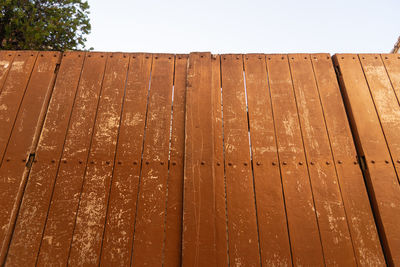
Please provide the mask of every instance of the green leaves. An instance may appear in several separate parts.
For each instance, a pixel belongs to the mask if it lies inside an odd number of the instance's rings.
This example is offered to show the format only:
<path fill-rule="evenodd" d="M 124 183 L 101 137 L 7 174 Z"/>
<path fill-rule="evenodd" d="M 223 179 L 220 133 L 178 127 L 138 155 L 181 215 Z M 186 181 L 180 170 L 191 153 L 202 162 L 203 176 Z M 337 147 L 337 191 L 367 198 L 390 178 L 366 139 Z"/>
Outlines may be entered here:
<path fill-rule="evenodd" d="M 91 27 L 89 17 L 89 5 L 87 1 L 79 0 L 0 0 L 0 6 L 3 7 L 0 11 L 0 49 L 10 49 L 17 50 L 21 49 L 44 50 L 66 50 L 85 49 L 86 35 L 90 33 Z"/>

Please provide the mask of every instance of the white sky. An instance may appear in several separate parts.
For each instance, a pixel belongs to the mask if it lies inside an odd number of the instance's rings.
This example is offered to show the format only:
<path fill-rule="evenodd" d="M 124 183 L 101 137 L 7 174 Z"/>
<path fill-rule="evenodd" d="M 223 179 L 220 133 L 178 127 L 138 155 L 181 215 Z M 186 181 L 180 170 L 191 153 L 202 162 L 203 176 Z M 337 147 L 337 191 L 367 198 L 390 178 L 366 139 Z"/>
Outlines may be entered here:
<path fill-rule="evenodd" d="M 92 31 L 88 37 L 87 48 L 92 47 L 97 51 L 149 52 L 176 53 L 187 53 L 193 51 L 210 51 L 214 53 L 276 53 L 327 52 L 332 54 L 346 52 L 389 53 L 400 34 L 400 0 L 306 0 L 302 1 L 288 0 L 241 1 L 233 0 L 200 0 L 196 1 L 184 0 L 87 0 L 90 4 Z"/>

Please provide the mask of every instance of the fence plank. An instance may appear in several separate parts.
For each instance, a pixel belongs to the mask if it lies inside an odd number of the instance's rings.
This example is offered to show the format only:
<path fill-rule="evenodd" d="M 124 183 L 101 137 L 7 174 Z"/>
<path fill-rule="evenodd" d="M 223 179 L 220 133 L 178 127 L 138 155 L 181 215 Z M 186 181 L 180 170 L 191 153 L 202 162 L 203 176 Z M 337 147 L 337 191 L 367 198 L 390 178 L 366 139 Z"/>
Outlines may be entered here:
<path fill-rule="evenodd" d="M 167 190 L 168 160 L 172 96 L 174 59 L 174 55 L 154 55 L 148 109 L 148 116 L 143 155 L 144 164 L 141 171 L 138 202 L 134 236 L 132 264 L 136 265 L 158 265 L 162 263 L 165 219 L 165 209 Z"/>
<path fill-rule="evenodd" d="M 10 107 L 15 112 L 12 117 L 16 117 L 5 153 L 5 159 L 0 169 L 0 196 L 1 210 L 0 223 L 1 227 L 0 238 L 2 244 L 1 257 L 2 263 L 8 247 L 26 183 L 31 163 L 33 162 L 25 163 L 29 156 L 34 154 L 38 140 L 38 134 L 42 127 L 45 113 L 54 84 L 55 74 L 55 67 L 59 60 L 60 53 L 56 52 L 41 52 L 33 68 L 32 73 L 30 71 L 30 67 L 23 72 L 23 77 L 14 77 L 23 80 L 25 77 L 30 76 L 26 89 L 23 87 L 13 87 L 21 92 L 15 94 L 14 96 L 22 96 L 21 91 L 25 91 L 18 110 Z M 35 55 L 31 57 L 31 53 L 25 52 L 21 57 L 22 59 L 25 55 L 26 61 L 14 61 L 18 67 L 18 63 L 25 64 L 25 62 L 34 61 Z M 7 88 L 2 95 L 13 94 Z M 31 63 L 27 63 L 22 68 L 28 67 Z M 18 85 L 18 80 L 13 82 Z"/>
<path fill-rule="evenodd" d="M 271 95 L 273 113 L 277 137 L 278 151 L 286 205 L 289 232 L 292 251 L 292 256 L 293 264 L 298 265 L 324 265 L 324 260 L 319 233 L 318 223 L 316 216 L 313 197 L 306 164 L 299 122 L 294 95 L 293 88 L 287 56 L 281 55 L 267 55 L 267 65 Z"/>
<path fill-rule="evenodd" d="M 130 60 L 129 70 L 124 101 L 124 105 L 118 142 L 116 158 L 116 163 L 112 183 L 104 236 L 100 265 L 105 266 L 129 266 L 131 261 L 131 256 L 135 216 L 140 171 L 145 124 L 146 122 L 146 114 L 152 59 L 152 56 L 147 54 L 133 54 Z"/>
<path fill-rule="evenodd" d="M 17 52 L 15 51 L 10 51 L 2 50 L 4 51 L 0 51 L 0 94 L 1 94 L 3 87 L 4 84 L 7 78 L 8 73 L 11 68 L 12 64 L 13 61 Z M 2 110 L 2 107 L 0 107 L 0 110 Z"/>
<path fill-rule="evenodd" d="M 213 132 L 212 114 L 212 76 L 211 53 L 191 53 L 189 57 L 187 79 L 186 106 L 185 135 L 185 155 L 184 178 L 184 204 L 182 254 L 182 264 L 186 266 L 195 266 L 216 265 L 215 248 L 215 224 L 214 179 L 214 144 L 213 136 L 209 134 Z"/>
<path fill-rule="evenodd" d="M 355 136 L 360 155 L 365 157 L 366 165 L 366 173 L 365 177 L 369 191 L 370 197 L 375 214 L 382 243 L 388 263 L 393 265 L 400 262 L 400 234 L 397 229 L 400 221 L 400 187 L 395 170 L 391 164 L 388 164 L 384 161 L 390 161 L 390 156 L 386 142 L 364 74 L 361 64 L 357 55 L 335 55 L 334 59 L 335 63 L 339 70 L 342 89 L 353 132 Z"/>
<path fill-rule="evenodd" d="M 385 261 L 376 228 L 361 170 L 357 164 L 356 155 L 357 155 L 353 141 L 352 136 L 342 98 L 333 67 L 331 57 L 327 54 L 317 54 L 312 56 L 312 62 L 321 103 L 323 110 L 332 151 L 346 213 L 358 265 L 363 266 L 381 266 L 385 264 Z"/>
<path fill-rule="evenodd" d="M 84 265 L 99 265 L 106 213 L 111 181 L 113 174 L 113 169 L 121 115 L 123 98 L 125 89 L 127 72 L 129 64 L 129 58 L 125 55 L 119 53 L 110 55 L 106 66 L 93 135 L 88 159 L 89 163 L 85 173 L 76 221 L 68 264 L 73 266 Z"/>
<path fill-rule="evenodd" d="M 61 164 L 58 171 L 43 236 L 37 263 L 40 266 L 45 264 L 52 265 L 64 265 L 67 263 L 73 232 L 75 221 L 89 150 L 102 83 L 107 55 L 103 53 L 88 53 L 85 60 L 69 124 L 61 159 Z"/>
<path fill-rule="evenodd" d="M 254 191 L 254 183 L 251 166 L 246 105 L 246 97 L 244 85 L 243 68 L 243 62 L 242 55 L 222 55 L 221 64 L 224 135 L 226 175 L 227 206 L 230 264 L 234 265 L 255 266 L 260 264 L 259 240 Z"/>
<path fill-rule="evenodd" d="M 306 54 L 291 54 L 289 59 L 300 123 L 309 170 L 310 179 L 313 192 L 319 226 L 322 245 L 324 250 L 325 262 L 328 265 L 356 265 L 354 252 L 352 242 L 350 235 L 343 203 L 331 150 L 323 114 L 315 81 L 310 56 Z"/>
<path fill-rule="evenodd" d="M 286 213 L 280 173 L 278 165 L 271 165 L 278 162 L 277 150 L 274 126 L 273 116 L 271 108 L 271 101 L 268 88 L 265 55 L 245 55 L 245 71 L 248 106 L 253 162 L 254 175 L 259 227 L 260 240 L 262 263 L 268 266 L 287 266 L 291 265 L 291 255 L 287 224 Z"/>
<path fill-rule="evenodd" d="M 185 106 L 187 66 L 188 55 L 175 55 L 175 62 L 174 83 L 173 106 L 173 111 L 171 139 L 170 157 L 168 181 L 168 193 L 166 210 L 164 262 L 162 263 L 166 266 L 181 266 L 182 231 L 183 219 L 183 188 L 184 184 L 183 180 L 184 174 L 183 170 L 185 149 Z"/>
<path fill-rule="evenodd" d="M 22 265 L 36 261 L 49 206 L 53 187 L 59 164 L 68 124 L 82 67 L 84 53 L 65 53 L 63 57 L 63 62 L 60 68 L 52 97 L 36 151 L 35 163 L 33 164 L 25 190 L 14 232 L 13 239 L 8 252 L 7 264 Z"/>

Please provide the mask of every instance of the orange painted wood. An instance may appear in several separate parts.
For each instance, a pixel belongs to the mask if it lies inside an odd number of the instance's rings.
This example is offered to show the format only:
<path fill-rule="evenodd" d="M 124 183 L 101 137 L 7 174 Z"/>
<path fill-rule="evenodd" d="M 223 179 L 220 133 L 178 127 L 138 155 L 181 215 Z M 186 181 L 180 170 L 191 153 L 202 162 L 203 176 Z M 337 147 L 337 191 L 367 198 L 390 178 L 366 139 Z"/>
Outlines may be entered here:
<path fill-rule="evenodd" d="M 15 51 L 10 51 L 2 50 L 4 51 L 0 51 L 0 94 L 1 94 L 3 86 L 7 78 L 7 75 L 10 69 L 15 56 L 17 52 Z M 1 110 L 2 110 L 1 106 L 0 109 Z"/>
<path fill-rule="evenodd" d="M 313 195 L 309 178 L 297 111 L 288 59 L 286 55 L 267 55 L 267 66 L 276 133 L 281 175 L 284 191 L 289 231 L 292 253 L 293 265 L 324 265 L 324 259 L 319 232 L 319 228 L 316 216 Z"/>
<path fill-rule="evenodd" d="M 83 61 L 84 53 L 70 53 L 64 53 L 63 62 L 60 68 L 52 97 L 36 151 L 35 163 L 33 164 L 25 190 L 14 232 L 12 242 L 8 251 L 7 264 L 16 265 L 22 265 L 28 263 L 35 262 L 38 254 L 51 197 L 64 142 L 72 107 L 82 67 Z"/>
<path fill-rule="evenodd" d="M 37 57 L 38 52 L 23 51 L 19 51 L 15 57 L 16 57 L 11 66 L 7 76 L 7 80 L 4 82 L 0 98 L 0 105 L 1 109 L 0 118 L 0 165 L 2 164 L 4 155 L 15 121 L 17 115 L 26 89 Z"/>
<path fill-rule="evenodd" d="M 366 164 L 366 174 L 365 176 L 377 223 L 380 236 L 388 264 L 396 264 L 400 262 L 399 245 L 400 247 L 400 234 L 398 227 L 400 220 L 400 188 L 397 176 L 393 165 L 385 162 L 390 160 L 390 156 L 384 134 L 383 133 L 375 106 L 361 65 L 357 55 L 335 55 L 334 60 L 340 72 L 339 80 L 340 79 L 349 117 L 352 124 L 352 129 L 355 136 L 360 155 L 365 156 Z"/>
<path fill-rule="evenodd" d="M 56 52 L 41 52 L 37 59 L 31 74 L 28 70 L 30 78 L 26 88 L 22 88 L 25 92 L 18 111 L 10 138 L 5 153 L 5 158 L 0 168 L 0 196 L 1 210 L 0 223 L 1 227 L 0 238 L 2 248 L 0 257 L 3 262 L 12 233 L 19 207 L 25 187 L 30 166 L 25 163 L 30 154 L 35 152 L 38 139 L 38 133 L 41 129 L 44 118 L 44 113 L 47 108 L 50 96 L 53 89 L 55 76 L 55 67 L 59 60 L 60 53 Z M 29 52 L 26 59 L 29 61 L 33 57 Z M 4 89 L 2 96 L 8 94 Z M 7 91 L 11 94 L 13 92 Z"/>
<path fill-rule="evenodd" d="M 338 181 L 325 123 L 323 111 L 321 106 L 311 61 L 309 54 L 293 54 L 289 56 L 289 61 L 293 82 L 296 101 L 305 150 L 308 163 L 310 179 L 314 197 L 323 249 L 324 249 L 325 263 L 328 265 L 346 265 L 350 266 L 356 264 L 354 252 L 341 193 Z"/>
<path fill-rule="evenodd" d="M 358 266 L 381 266 L 385 264 L 385 261 L 376 228 L 366 189 L 361 171 L 356 160 L 356 152 L 352 136 L 342 98 L 333 67 L 331 57 L 327 54 L 315 54 L 311 57 L 318 91 L 323 110 L 336 170 L 346 214 Z"/>
<path fill-rule="evenodd" d="M 289 238 L 282 184 L 279 168 L 277 165 L 278 159 L 273 117 L 271 106 L 271 101 L 268 86 L 265 55 L 245 55 L 245 72 L 250 130 L 256 198 L 262 263 L 267 266 L 288 266 L 292 264 Z M 274 161 L 275 165 L 271 165 Z"/>
<path fill-rule="evenodd" d="M 171 112 L 174 62 L 174 55 L 153 55 L 153 62 L 148 109 L 148 118 L 146 128 L 146 134 L 144 144 L 143 158 L 144 164 L 142 166 L 139 189 L 133 247 L 132 264 L 136 266 L 147 265 L 153 266 L 161 264 L 163 259 L 166 202 L 167 190 L 168 164 Z"/>
<path fill-rule="evenodd" d="M 400 106 L 394 89 L 383 62 L 379 54 L 373 54 L 369 55 L 359 55 L 362 66 L 379 118 L 391 157 L 390 163 L 394 164 L 397 174 L 398 180 L 400 175 L 400 164 L 396 161 L 400 159 L 400 137 L 399 133 L 400 129 Z"/>
<path fill-rule="evenodd" d="M 381 57 L 385 66 L 385 68 L 389 77 L 394 90 L 398 101 L 400 104 L 400 55 L 398 54 L 382 54 Z"/>
<path fill-rule="evenodd" d="M 39 266 L 44 264 L 55 265 L 66 265 L 68 258 L 80 196 L 93 130 L 99 98 L 101 91 L 107 54 L 101 53 L 88 53 L 86 56 L 73 107 L 61 159 L 61 164 L 58 171 L 42 240 L 37 262 Z"/>
<path fill-rule="evenodd" d="M 187 71 L 188 55 L 179 55 L 175 56 L 174 86 L 172 127 L 169 170 L 168 181 L 168 192 L 166 212 L 165 233 L 165 241 L 164 258 L 163 262 L 164 266 L 181 266 L 181 261 L 182 234 L 183 216 L 183 188 L 184 184 L 183 180 L 184 174 L 183 166 L 184 164 L 185 142 L 185 123 L 186 81 Z"/>
<path fill-rule="evenodd" d="M 231 265 L 256 266 L 260 265 L 261 260 L 260 258 L 259 241 L 255 202 L 254 183 L 251 165 L 246 104 L 246 98 L 243 73 L 243 62 L 242 55 L 221 55 L 222 96 L 224 128 L 224 143 L 226 174 L 227 208 L 229 249 L 229 257 Z"/>
<path fill-rule="evenodd" d="M 212 114 L 213 106 L 211 53 L 191 53 L 189 57 L 187 77 L 186 104 L 185 137 L 184 193 L 183 216 L 182 259 L 182 264 L 186 266 L 197 266 L 216 265 L 215 248 L 215 220 L 214 179 L 214 143 L 213 136 L 209 134 L 213 132 Z"/>
<path fill-rule="evenodd" d="M 133 54 L 130 59 L 129 69 L 123 106 L 123 110 L 116 154 L 116 162 L 111 186 L 110 199 L 108 203 L 108 212 L 106 220 L 105 230 L 100 263 L 103 266 L 130 266 L 131 258 L 136 206 L 138 192 L 139 178 L 144 134 L 146 119 L 146 113 L 152 60 L 152 56 L 148 54 Z"/>
<path fill-rule="evenodd" d="M 212 55 L 212 60 L 211 64 L 212 72 L 211 82 L 213 97 L 213 125 L 214 147 L 214 159 L 215 163 L 214 167 L 215 209 L 215 229 L 216 233 L 215 237 L 216 247 L 216 262 L 217 266 L 228 266 L 229 259 L 228 254 L 227 218 L 226 209 L 227 209 L 226 202 L 226 182 L 225 177 L 224 156 L 223 127 L 222 104 L 222 100 L 220 66 L 220 55 Z"/>
<path fill-rule="evenodd" d="M 129 63 L 129 59 L 125 54 L 118 53 L 109 55 L 104 75 L 101 95 L 99 102 L 91 145 L 88 159 L 89 163 L 85 173 L 73 236 L 68 264 L 72 266 L 85 265 L 99 265 L 102 242 L 111 181 L 113 174 L 114 161 L 121 117 L 122 105 L 125 89 L 127 74 Z"/>

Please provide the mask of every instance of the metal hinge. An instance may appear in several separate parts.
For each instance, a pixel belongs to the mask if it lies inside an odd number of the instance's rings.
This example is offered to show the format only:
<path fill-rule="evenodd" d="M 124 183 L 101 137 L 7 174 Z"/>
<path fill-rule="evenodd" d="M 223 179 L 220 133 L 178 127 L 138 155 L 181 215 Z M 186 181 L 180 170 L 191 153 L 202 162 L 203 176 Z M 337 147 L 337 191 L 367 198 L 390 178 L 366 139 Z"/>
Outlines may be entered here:
<path fill-rule="evenodd" d="M 26 167 L 30 168 L 35 160 L 35 153 L 31 153 L 30 152 L 29 157 L 26 163 Z"/>

